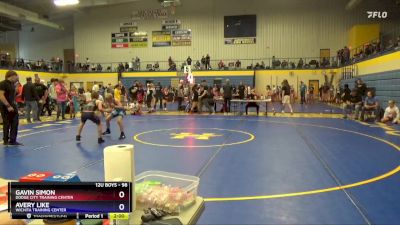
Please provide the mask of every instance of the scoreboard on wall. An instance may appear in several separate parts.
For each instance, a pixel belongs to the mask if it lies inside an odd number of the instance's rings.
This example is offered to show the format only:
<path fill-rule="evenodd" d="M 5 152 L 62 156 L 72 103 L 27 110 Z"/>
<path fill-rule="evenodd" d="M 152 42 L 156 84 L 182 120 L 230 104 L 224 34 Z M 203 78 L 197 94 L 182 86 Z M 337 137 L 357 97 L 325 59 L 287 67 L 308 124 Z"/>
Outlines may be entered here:
<path fill-rule="evenodd" d="M 94 182 L 62 183 L 58 182 L 54 183 L 47 182 L 43 183 L 10 182 L 8 186 L 8 209 L 11 214 L 13 219 L 99 219 L 128 218 L 131 211 L 132 213 L 132 183 L 128 182 Z"/>

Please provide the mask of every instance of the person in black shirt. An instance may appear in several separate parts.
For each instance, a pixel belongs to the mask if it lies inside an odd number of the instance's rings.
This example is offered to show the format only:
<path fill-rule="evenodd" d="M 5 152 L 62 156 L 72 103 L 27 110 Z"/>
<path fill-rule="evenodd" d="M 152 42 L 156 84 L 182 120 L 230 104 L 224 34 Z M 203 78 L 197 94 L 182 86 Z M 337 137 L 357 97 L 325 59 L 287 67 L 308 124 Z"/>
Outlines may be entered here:
<path fill-rule="evenodd" d="M 15 101 L 16 92 L 14 84 L 18 81 L 18 76 L 16 72 L 11 70 L 6 73 L 4 81 L 0 82 L 0 110 L 3 122 L 3 145 L 22 145 L 17 140 L 19 118 L 17 105 Z"/>
<path fill-rule="evenodd" d="M 345 84 L 344 87 L 343 92 L 341 96 L 342 97 L 342 101 L 345 103 L 350 100 L 351 89 L 350 91 L 348 84 Z"/>
<path fill-rule="evenodd" d="M 137 102 L 137 98 L 139 86 L 137 81 L 135 81 L 135 83 L 130 87 L 128 91 L 129 91 L 129 95 L 131 102 L 136 104 Z"/>
<path fill-rule="evenodd" d="M 240 82 L 239 87 L 238 85 L 238 89 L 239 99 L 244 99 L 245 93 L 245 89 L 246 89 L 244 85 L 243 86 L 243 82 Z"/>
<path fill-rule="evenodd" d="M 162 111 L 163 94 L 162 89 L 163 91 L 163 88 L 160 82 L 158 82 L 155 86 L 155 100 L 154 111 L 156 108 L 156 106 L 159 101 L 160 111 Z"/>
<path fill-rule="evenodd" d="M 233 89 L 230 83 L 230 80 L 228 79 L 226 79 L 226 82 L 222 89 L 223 89 L 224 103 L 224 113 L 229 113 L 230 111 L 230 102 L 232 98 L 232 93 Z"/>
<path fill-rule="evenodd" d="M 209 97 L 210 97 L 209 88 L 206 81 L 205 80 L 202 84 L 200 91 L 199 98 L 199 108 L 198 110 L 201 114 L 202 110 L 203 105 L 204 107 L 205 105 L 209 112 L 209 114 L 211 114 L 213 113 L 213 110 L 210 104 L 208 103 L 210 102 Z"/>
<path fill-rule="evenodd" d="M 34 83 L 35 89 L 39 99 L 37 103 L 38 107 L 38 111 L 37 116 L 39 122 L 40 120 L 40 116 L 42 112 L 44 104 L 46 103 L 46 100 L 48 96 L 48 89 L 45 85 L 40 82 L 40 78 L 39 77 L 35 77 L 35 85 Z"/>
<path fill-rule="evenodd" d="M 26 79 L 27 83 L 23 86 L 23 91 L 22 98 L 25 102 L 25 110 L 27 121 L 28 123 L 32 123 L 31 118 L 31 112 L 32 110 L 32 115 L 34 120 L 37 121 L 39 120 L 38 115 L 38 107 L 37 103 L 39 99 L 36 91 L 35 86 L 32 82 L 32 79 L 33 78 L 29 77 Z"/>
<path fill-rule="evenodd" d="M 193 113 L 195 108 L 197 108 L 197 110 L 199 110 L 198 108 L 199 94 L 198 90 L 198 86 L 199 85 L 195 84 L 194 85 L 192 88 L 192 94 L 193 92 L 192 99 L 192 106 L 190 110 L 190 113 Z"/>
<path fill-rule="evenodd" d="M 293 114 L 293 109 L 290 100 L 290 89 L 291 89 L 289 84 L 287 80 L 285 79 L 282 83 L 282 113 L 285 113 L 284 108 L 285 110 L 285 105 L 289 105 L 288 106 L 290 110 L 291 114 Z"/>
<path fill-rule="evenodd" d="M 210 62 L 210 58 L 209 54 L 207 54 L 205 60 L 206 60 L 205 67 L 206 65 L 206 70 L 207 70 L 211 69 Z"/>
<path fill-rule="evenodd" d="M 367 93 L 367 87 L 365 83 L 360 79 L 357 79 L 356 81 L 356 85 L 357 95 L 361 96 L 361 97 L 363 101 L 366 97 Z"/>
<path fill-rule="evenodd" d="M 190 66 L 191 66 L 192 60 L 190 56 L 189 56 L 186 61 L 187 61 L 187 65 Z"/>
<path fill-rule="evenodd" d="M 259 115 L 259 107 L 258 103 L 254 102 L 248 102 L 246 105 L 246 115 L 248 115 L 248 108 L 251 107 L 255 107 L 257 112 L 257 115 Z M 252 90 L 251 88 L 251 92 L 249 96 L 248 95 L 248 99 L 252 100 L 256 100 L 257 95 L 256 94 L 254 87 Z"/>
<path fill-rule="evenodd" d="M 343 112 L 343 118 L 346 119 L 349 112 L 354 114 L 353 115 L 355 120 L 358 120 L 359 112 L 362 106 L 362 97 L 358 95 L 357 90 L 358 89 L 353 89 L 349 97 L 345 98 Z"/>

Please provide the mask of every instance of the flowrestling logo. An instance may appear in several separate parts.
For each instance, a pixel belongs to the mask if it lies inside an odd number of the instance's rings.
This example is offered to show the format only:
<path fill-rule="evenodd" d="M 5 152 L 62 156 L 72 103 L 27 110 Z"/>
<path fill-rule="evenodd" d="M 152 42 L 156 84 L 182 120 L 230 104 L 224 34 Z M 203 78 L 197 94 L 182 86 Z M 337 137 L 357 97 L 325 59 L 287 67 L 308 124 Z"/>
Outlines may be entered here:
<path fill-rule="evenodd" d="M 386 11 L 367 11 L 368 17 L 369 18 L 373 18 L 371 19 L 378 18 L 382 19 L 387 18 L 388 14 Z"/>

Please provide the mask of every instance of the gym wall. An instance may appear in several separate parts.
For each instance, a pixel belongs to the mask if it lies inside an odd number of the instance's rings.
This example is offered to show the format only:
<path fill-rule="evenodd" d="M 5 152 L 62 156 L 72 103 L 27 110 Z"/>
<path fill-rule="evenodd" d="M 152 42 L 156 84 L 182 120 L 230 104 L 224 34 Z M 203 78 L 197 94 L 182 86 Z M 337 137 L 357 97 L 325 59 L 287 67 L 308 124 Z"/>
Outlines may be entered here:
<path fill-rule="evenodd" d="M 360 6 L 351 11 L 347 11 L 343 8 L 349 0 L 324 1 L 320 0 L 304 0 L 300 1 L 286 0 L 202 0 L 182 0 L 182 6 L 177 7 L 175 18 L 182 20 L 182 29 L 192 29 L 192 46 L 186 47 L 151 47 L 151 31 L 161 30 L 161 19 L 146 20 L 138 21 L 139 31 L 146 31 L 149 35 L 148 48 L 111 49 L 111 33 L 119 32 L 119 23 L 129 21 L 133 11 L 140 9 L 155 9 L 160 8 L 158 1 L 148 0 L 127 4 L 87 9 L 84 13 L 77 14 L 74 19 L 75 50 L 80 56 L 79 60 L 83 61 L 87 57 L 93 62 L 123 62 L 131 60 L 134 56 L 139 56 L 143 62 L 166 61 L 170 55 L 177 61 L 185 60 L 189 55 L 194 60 L 200 59 L 202 55 L 210 53 L 212 60 L 225 59 L 255 59 L 277 57 L 318 57 L 320 49 L 331 48 L 331 55 L 335 55 L 337 50 L 348 44 L 348 32 L 354 24 L 375 23 L 381 23 L 381 31 L 384 32 L 392 29 L 394 25 L 392 19 L 380 20 L 371 20 L 367 18 L 366 9 Z M 244 45 L 224 45 L 224 15 L 244 15 L 246 14 L 257 14 L 257 43 Z"/>

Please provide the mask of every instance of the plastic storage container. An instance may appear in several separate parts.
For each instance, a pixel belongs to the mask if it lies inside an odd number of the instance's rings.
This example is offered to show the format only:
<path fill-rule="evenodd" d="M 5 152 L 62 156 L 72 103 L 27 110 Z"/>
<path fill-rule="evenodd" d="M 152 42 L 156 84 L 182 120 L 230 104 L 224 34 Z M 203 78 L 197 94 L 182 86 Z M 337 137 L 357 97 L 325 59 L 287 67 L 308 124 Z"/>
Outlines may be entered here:
<path fill-rule="evenodd" d="M 147 171 L 136 176 L 135 181 L 135 188 L 137 208 L 142 209 L 152 207 L 164 210 L 171 213 L 176 213 L 183 209 L 195 203 L 197 195 L 200 178 L 194 176 L 158 171 Z"/>

